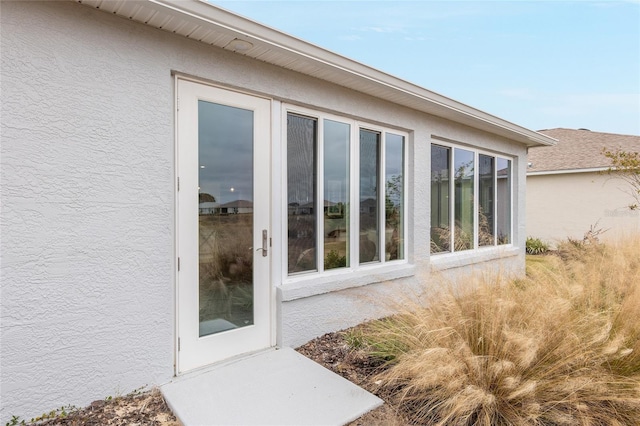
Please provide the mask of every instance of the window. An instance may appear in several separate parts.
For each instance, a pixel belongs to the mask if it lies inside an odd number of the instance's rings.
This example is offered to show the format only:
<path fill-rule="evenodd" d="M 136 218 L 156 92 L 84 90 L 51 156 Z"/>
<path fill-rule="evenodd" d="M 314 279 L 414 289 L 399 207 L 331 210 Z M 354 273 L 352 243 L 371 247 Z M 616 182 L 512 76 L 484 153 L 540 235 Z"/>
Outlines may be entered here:
<path fill-rule="evenodd" d="M 480 247 L 492 246 L 511 243 L 511 160 L 506 158 L 462 148 L 437 145 L 433 144 L 431 148 L 431 253 L 455 252 L 474 249 Z"/>
<path fill-rule="evenodd" d="M 508 244 L 512 242 L 511 237 L 511 185 L 511 161 L 503 158 L 497 158 L 497 180 L 496 184 L 497 190 L 497 206 L 496 211 L 497 221 L 497 234 L 498 244 Z"/>
<path fill-rule="evenodd" d="M 385 257 L 389 260 L 404 259 L 404 143 L 404 137 L 399 135 L 388 133 L 386 138 L 385 157 L 385 234 L 386 238 Z"/>
<path fill-rule="evenodd" d="M 380 166 L 379 161 L 380 133 L 362 129 L 360 131 L 360 186 L 359 190 L 360 224 L 359 255 L 360 263 L 380 261 L 379 254 L 379 213 L 378 183 Z"/>
<path fill-rule="evenodd" d="M 454 195 L 454 233 L 453 238 L 455 251 L 467 250 L 474 248 L 474 180 L 475 174 L 474 159 L 474 152 L 457 148 L 454 151 L 454 186 L 455 190 Z"/>
<path fill-rule="evenodd" d="M 494 184 L 495 180 L 494 157 L 481 154 L 479 156 L 479 183 L 478 196 L 479 200 L 478 213 L 478 242 L 479 246 L 483 246 L 494 245 L 494 209 L 493 205 L 495 196 L 495 188 Z"/>
<path fill-rule="evenodd" d="M 289 259 L 289 272 L 300 272 L 316 269 L 316 212 L 316 182 L 317 120 L 311 118 L 294 115 L 290 115 L 288 119 L 287 132 L 288 147 L 287 152 L 288 173 L 287 177 L 288 199 L 288 237 Z"/>
<path fill-rule="evenodd" d="M 350 153 L 350 135 L 351 125 L 330 120 L 324 120 L 324 200 L 326 213 L 324 217 L 324 270 L 350 266 L 348 246 L 350 231 L 349 215 L 347 209 L 349 205 L 350 191 L 349 173 Z"/>
<path fill-rule="evenodd" d="M 432 145 L 431 154 L 431 253 L 446 252 L 450 252 L 450 223 L 451 219 L 450 214 L 450 149 L 440 146 Z"/>
<path fill-rule="evenodd" d="M 362 126 L 350 120 L 316 114 L 288 112 L 287 117 L 287 202 L 288 206 L 287 233 L 287 270 L 289 275 L 374 265 L 405 259 L 405 134 L 372 126 Z"/>

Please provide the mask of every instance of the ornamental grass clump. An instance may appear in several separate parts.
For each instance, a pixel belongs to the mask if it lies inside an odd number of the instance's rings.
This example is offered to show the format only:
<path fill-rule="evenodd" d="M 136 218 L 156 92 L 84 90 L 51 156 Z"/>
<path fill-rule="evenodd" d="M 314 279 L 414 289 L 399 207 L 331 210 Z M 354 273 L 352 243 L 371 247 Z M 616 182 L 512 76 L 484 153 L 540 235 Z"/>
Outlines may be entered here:
<path fill-rule="evenodd" d="M 640 281 L 640 238 L 620 244 L 580 251 L 580 256 L 566 260 L 552 255 L 530 266 L 526 278 L 508 283 L 486 279 L 474 285 L 474 289 L 463 293 L 451 291 L 425 306 L 416 307 L 396 316 L 370 323 L 357 331 L 357 339 L 371 355 L 387 361 L 388 367 L 376 378 L 382 389 L 409 419 L 418 424 L 459 425 L 640 425 Z"/>

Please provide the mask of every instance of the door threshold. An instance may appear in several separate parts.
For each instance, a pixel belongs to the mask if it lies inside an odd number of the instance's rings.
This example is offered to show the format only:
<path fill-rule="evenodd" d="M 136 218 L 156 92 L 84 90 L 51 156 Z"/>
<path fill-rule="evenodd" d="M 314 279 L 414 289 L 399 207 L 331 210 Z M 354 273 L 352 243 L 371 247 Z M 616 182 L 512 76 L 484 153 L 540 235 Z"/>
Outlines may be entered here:
<path fill-rule="evenodd" d="M 282 349 L 277 346 L 273 346 L 241 354 L 203 366 L 180 373 L 178 373 L 172 378 L 171 382 L 178 380 L 190 378 L 216 370 L 245 360 L 268 352 Z"/>

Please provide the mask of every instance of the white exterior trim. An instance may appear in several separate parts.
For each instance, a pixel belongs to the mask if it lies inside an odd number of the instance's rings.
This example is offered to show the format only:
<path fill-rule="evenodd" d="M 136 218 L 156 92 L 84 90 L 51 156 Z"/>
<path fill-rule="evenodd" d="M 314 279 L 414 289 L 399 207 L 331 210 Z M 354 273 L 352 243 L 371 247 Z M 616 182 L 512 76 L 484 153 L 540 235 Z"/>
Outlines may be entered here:
<path fill-rule="evenodd" d="M 500 259 L 516 256 L 520 255 L 521 249 L 513 246 L 510 244 L 505 245 L 480 247 L 479 249 L 454 252 L 450 252 L 433 255 L 430 262 L 433 271 L 443 271 L 449 269 L 457 268 Z"/>
<path fill-rule="evenodd" d="M 581 173 L 585 173 L 602 172 L 610 169 L 607 167 L 598 167 L 596 168 L 575 169 L 559 170 L 539 171 L 527 172 L 527 176 L 548 175 L 564 174 Z"/>

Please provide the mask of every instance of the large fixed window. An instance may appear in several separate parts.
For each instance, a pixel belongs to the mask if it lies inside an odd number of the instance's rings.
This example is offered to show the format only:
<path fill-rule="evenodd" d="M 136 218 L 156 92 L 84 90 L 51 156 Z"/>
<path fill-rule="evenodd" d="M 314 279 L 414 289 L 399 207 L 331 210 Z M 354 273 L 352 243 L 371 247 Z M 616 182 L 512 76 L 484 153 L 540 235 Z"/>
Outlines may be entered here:
<path fill-rule="evenodd" d="M 406 134 L 377 126 L 367 126 L 348 119 L 312 113 L 287 112 L 287 131 L 287 270 L 289 275 L 347 268 L 356 269 L 362 266 L 381 264 L 405 259 L 405 153 Z"/>
<path fill-rule="evenodd" d="M 431 253 L 458 252 L 477 248 L 511 243 L 511 190 L 511 160 L 506 158 L 465 148 L 432 144 L 431 149 Z"/>

